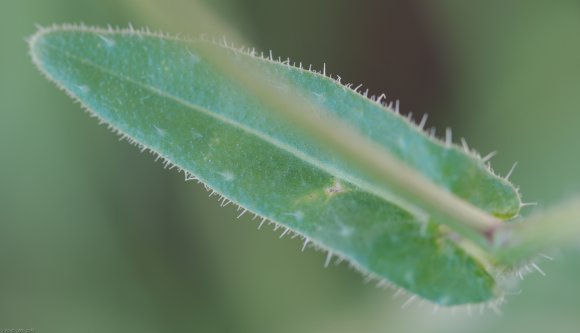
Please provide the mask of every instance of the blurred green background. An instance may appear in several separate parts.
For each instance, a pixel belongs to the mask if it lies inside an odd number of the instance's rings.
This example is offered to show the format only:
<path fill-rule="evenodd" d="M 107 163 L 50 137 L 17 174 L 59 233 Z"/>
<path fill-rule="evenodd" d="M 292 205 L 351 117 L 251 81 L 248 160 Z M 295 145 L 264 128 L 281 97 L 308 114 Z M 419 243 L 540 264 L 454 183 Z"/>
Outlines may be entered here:
<path fill-rule="evenodd" d="M 555 261 L 541 262 L 548 277 L 532 274 L 520 286 L 521 292 L 509 297 L 501 317 L 491 314 L 471 318 L 462 313 L 452 316 L 432 315 L 430 306 L 402 308 L 403 299 L 392 299 L 392 292 L 374 288 L 344 264 L 323 269 L 324 254 L 310 250 L 302 253 L 299 240 L 281 239 L 269 229 L 258 230 L 248 216 L 238 220 L 232 207 L 222 208 L 200 185 L 184 182 L 182 175 L 166 170 L 151 157 L 117 138 L 82 111 L 35 70 L 29 58 L 25 38 L 36 30 L 35 25 L 70 22 L 98 25 L 142 26 L 195 36 L 205 29 L 192 1 L 130 0 L 1 0 L 0 9 L 0 328 L 34 328 L 38 332 L 529 332 L 577 332 L 580 325 L 580 262 L 577 249 L 557 254 Z M 430 126 L 454 128 L 455 138 L 464 137 L 483 154 L 499 150 L 492 166 L 504 175 L 515 160 L 520 164 L 512 178 L 528 201 L 537 201 L 542 208 L 580 191 L 580 3 L 575 0 L 545 1 L 337 1 L 207 0 L 207 4 L 257 47 L 320 68 L 325 61 L 328 71 L 356 84 L 363 83 L 375 94 L 384 92 L 392 99 L 400 99 L 403 112 L 428 113 Z"/>

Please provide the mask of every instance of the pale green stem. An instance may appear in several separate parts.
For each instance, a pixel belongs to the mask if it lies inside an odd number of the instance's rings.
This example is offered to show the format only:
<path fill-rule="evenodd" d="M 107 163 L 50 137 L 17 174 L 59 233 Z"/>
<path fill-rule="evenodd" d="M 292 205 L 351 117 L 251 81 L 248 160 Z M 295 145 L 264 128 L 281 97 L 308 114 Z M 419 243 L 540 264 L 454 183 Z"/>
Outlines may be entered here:
<path fill-rule="evenodd" d="M 575 242 L 580 242 L 580 198 L 575 198 L 547 211 L 524 220 L 508 229 L 501 230 L 497 235 L 496 254 L 497 259 L 504 263 L 513 264 L 527 260 L 543 252 L 566 247 Z"/>
<path fill-rule="evenodd" d="M 493 237 L 494 232 L 502 226 L 501 221 L 440 187 L 418 172 L 403 163 L 392 154 L 376 145 L 346 124 L 331 116 L 329 112 L 305 98 L 299 97 L 305 95 L 289 86 L 290 90 L 282 93 L 275 88 L 258 72 L 235 64 L 220 51 L 210 45 L 200 44 L 200 50 L 209 61 L 224 74 L 233 79 L 248 90 L 282 116 L 292 122 L 323 143 L 330 149 L 352 162 L 371 176 L 379 183 L 402 197 L 407 204 L 405 208 L 414 207 L 415 212 L 420 211 L 436 216 L 436 221 L 447 224 L 456 231 L 483 246 L 487 245 L 487 241 Z M 242 39 L 204 7 L 197 5 L 198 9 L 188 18 L 194 22 L 198 16 L 202 16 L 208 28 L 212 33 L 228 35 L 228 39 L 241 43 Z M 145 7 L 145 14 L 156 20 L 168 19 L 159 16 L 160 10 L 151 3 Z"/>

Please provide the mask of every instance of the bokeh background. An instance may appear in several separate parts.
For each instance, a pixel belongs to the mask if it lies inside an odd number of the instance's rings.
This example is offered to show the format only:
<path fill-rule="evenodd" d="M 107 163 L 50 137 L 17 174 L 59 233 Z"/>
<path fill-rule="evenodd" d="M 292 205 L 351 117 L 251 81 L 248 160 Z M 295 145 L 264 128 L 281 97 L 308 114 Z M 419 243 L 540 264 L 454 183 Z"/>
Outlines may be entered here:
<path fill-rule="evenodd" d="M 184 182 L 182 175 L 165 169 L 149 155 L 120 140 L 82 111 L 37 72 L 29 59 L 25 38 L 36 30 L 35 26 L 78 21 L 93 25 L 143 26 L 195 36 L 205 28 L 193 1 L 179 0 L 1 0 L 0 11 L 0 328 L 32 328 L 39 332 L 459 332 L 577 332 L 580 325 L 580 259 L 577 249 L 558 253 L 554 261 L 541 262 L 547 277 L 532 273 L 502 308 L 503 316 L 432 315 L 429 307 L 412 306 L 401 310 L 403 299 L 392 299 L 392 293 L 363 283 L 363 279 L 344 264 L 323 268 L 324 254 L 311 250 L 301 253 L 299 240 L 281 239 L 269 229 L 258 230 L 247 216 L 238 220 L 232 207 L 223 208 L 197 184 Z M 464 137 L 484 154 L 498 149 L 492 165 L 500 173 L 506 173 L 514 161 L 520 161 L 512 180 L 520 186 L 525 200 L 538 202 L 540 209 L 580 191 L 580 3 L 575 0 L 484 1 L 418 0 L 382 1 L 292 0 L 207 0 L 205 4 L 259 48 L 321 68 L 326 62 L 328 71 L 356 84 L 363 83 L 375 94 L 384 92 L 392 99 L 400 99 L 403 112 L 428 113 L 430 126 L 453 128 L 455 138 Z"/>

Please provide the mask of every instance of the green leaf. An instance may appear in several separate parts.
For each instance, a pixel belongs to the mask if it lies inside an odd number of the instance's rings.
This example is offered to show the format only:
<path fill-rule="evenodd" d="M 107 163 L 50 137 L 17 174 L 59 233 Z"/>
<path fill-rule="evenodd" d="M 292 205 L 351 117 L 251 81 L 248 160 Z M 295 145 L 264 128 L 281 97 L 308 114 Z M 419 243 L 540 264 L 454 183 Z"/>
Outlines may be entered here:
<path fill-rule="evenodd" d="M 517 192 L 509 182 L 493 174 L 482 159 L 448 142 L 443 143 L 423 133 L 421 129 L 391 109 L 354 91 L 323 75 L 202 40 L 184 40 L 144 32 L 103 30 L 83 27 L 64 26 L 41 30 L 31 38 L 31 55 L 40 70 L 100 119 L 144 148 L 150 149 L 203 183 L 222 198 L 305 237 L 306 241 L 326 250 L 332 255 L 345 259 L 362 271 L 430 301 L 443 305 L 489 302 L 503 295 L 493 276 L 493 264 L 456 241 L 457 236 L 446 227 L 406 206 L 396 191 L 379 184 L 349 161 L 331 151 L 288 121 L 284 121 L 262 101 L 229 76 L 221 73 L 204 55 L 203 49 L 211 48 L 237 66 L 258 72 L 280 91 L 294 92 L 294 86 L 307 98 L 330 111 L 334 117 L 346 123 L 448 192 L 501 219 L 507 219 L 518 215 L 520 202 Z"/>

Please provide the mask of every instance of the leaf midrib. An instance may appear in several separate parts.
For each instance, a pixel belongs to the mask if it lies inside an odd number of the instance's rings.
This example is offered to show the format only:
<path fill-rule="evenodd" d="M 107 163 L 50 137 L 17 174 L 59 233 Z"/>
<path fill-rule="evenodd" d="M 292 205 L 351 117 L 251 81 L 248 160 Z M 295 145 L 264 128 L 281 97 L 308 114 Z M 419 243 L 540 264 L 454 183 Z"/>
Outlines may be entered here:
<path fill-rule="evenodd" d="M 61 53 L 66 57 L 72 60 L 91 67 L 106 74 L 147 90 L 160 97 L 167 98 L 187 108 L 213 118 L 263 140 L 276 147 L 292 155 L 317 169 L 321 170 L 334 177 L 352 184 L 363 190 L 373 194 L 390 203 L 410 213 L 418 219 L 424 222 L 428 220 L 428 214 L 417 207 L 401 200 L 384 188 L 379 188 L 360 178 L 351 176 L 341 170 L 322 163 L 297 149 L 249 126 L 242 124 L 217 113 L 211 111 L 203 107 L 192 103 L 157 87 L 146 84 L 125 75 L 116 72 L 91 61 L 87 58 L 80 57 L 44 41 L 43 45 L 56 51 Z M 159 153 L 157 150 L 148 145 L 144 145 L 149 149 Z M 164 157 L 174 164 L 177 164 L 165 155 Z M 112 122 L 107 121 L 111 126 L 116 127 Z"/>

